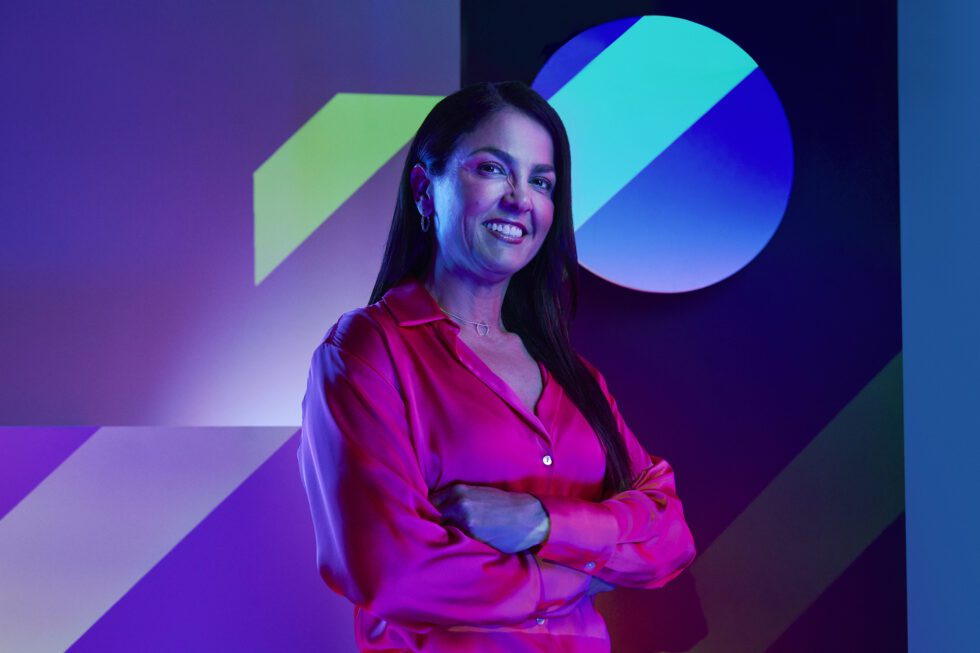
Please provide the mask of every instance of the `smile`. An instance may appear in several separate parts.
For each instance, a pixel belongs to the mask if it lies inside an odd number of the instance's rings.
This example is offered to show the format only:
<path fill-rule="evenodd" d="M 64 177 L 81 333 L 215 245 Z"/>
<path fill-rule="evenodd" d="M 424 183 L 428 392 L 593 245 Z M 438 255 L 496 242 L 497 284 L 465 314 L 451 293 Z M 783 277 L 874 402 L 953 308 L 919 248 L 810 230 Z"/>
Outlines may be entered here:
<path fill-rule="evenodd" d="M 499 239 L 509 243 L 518 243 L 522 241 L 526 231 L 519 225 L 508 223 L 494 221 L 490 221 L 482 224 L 491 233 Z"/>

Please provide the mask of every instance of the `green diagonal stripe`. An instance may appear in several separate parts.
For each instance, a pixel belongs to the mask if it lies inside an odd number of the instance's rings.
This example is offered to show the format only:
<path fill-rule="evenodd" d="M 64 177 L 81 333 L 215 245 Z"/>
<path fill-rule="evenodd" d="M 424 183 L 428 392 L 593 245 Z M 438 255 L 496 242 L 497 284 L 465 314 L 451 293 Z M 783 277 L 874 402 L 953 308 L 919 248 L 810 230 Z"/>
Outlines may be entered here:
<path fill-rule="evenodd" d="M 768 648 L 872 542 L 901 514 L 904 508 L 903 463 L 902 370 L 899 353 L 777 477 L 694 564 L 692 568 L 709 635 L 691 650 L 697 653 L 760 653 Z"/>
<path fill-rule="evenodd" d="M 435 96 L 352 94 L 340 93 L 335 96 L 292 136 L 254 173 L 255 251 L 254 279 L 256 286 L 400 149 L 409 141 L 426 115 L 441 98 Z"/>

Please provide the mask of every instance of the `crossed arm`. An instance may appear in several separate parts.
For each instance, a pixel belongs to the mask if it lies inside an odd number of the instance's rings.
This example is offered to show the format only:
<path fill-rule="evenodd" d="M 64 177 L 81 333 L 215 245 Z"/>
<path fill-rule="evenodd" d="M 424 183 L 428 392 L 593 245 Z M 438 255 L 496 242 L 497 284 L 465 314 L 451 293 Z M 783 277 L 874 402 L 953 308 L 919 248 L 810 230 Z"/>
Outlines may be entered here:
<path fill-rule="evenodd" d="M 318 565 L 328 586 L 377 616 L 413 627 L 465 624 L 478 625 L 518 623 L 537 616 L 555 616 L 571 611 L 582 598 L 611 584 L 657 588 L 681 571 L 693 557 L 693 545 L 673 488 L 673 476 L 667 463 L 650 458 L 628 433 L 630 457 L 649 461 L 632 489 L 603 503 L 495 490 L 522 504 L 526 517 L 506 532 L 482 530 L 451 516 L 458 513 L 458 502 L 445 496 L 430 496 L 415 457 L 401 396 L 385 375 L 328 340 L 314 352 L 303 408 L 303 424 L 299 460 L 316 533 Z M 511 548 L 527 542 L 529 549 L 500 550 L 479 537 Z"/>

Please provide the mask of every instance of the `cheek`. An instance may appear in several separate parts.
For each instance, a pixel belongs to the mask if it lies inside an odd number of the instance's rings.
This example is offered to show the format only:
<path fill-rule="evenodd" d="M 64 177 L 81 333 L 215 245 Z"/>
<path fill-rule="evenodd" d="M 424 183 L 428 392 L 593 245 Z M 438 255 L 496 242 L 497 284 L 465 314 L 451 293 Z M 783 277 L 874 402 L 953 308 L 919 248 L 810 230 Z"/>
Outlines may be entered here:
<path fill-rule="evenodd" d="M 554 216 L 554 206 L 549 200 L 544 207 L 542 205 L 539 215 L 539 229 L 542 236 L 546 236 L 553 224 Z"/>
<path fill-rule="evenodd" d="M 474 184 L 465 188 L 463 195 L 464 200 L 463 205 L 467 215 L 480 214 L 484 213 L 493 207 L 499 200 L 501 193 L 500 189 L 495 189 L 492 184 L 486 183 L 481 184 Z"/>

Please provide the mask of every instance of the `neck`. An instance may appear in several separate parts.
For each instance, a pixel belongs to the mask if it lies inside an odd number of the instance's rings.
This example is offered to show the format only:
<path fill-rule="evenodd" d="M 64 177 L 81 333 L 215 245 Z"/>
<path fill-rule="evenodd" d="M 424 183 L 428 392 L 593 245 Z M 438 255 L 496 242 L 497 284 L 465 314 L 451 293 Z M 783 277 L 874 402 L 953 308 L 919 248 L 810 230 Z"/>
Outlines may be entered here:
<path fill-rule="evenodd" d="M 502 317 L 502 304 L 509 282 L 509 277 L 496 281 L 489 281 L 458 273 L 448 269 L 437 261 L 430 269 L 424 281 L 424 285 L 440 306 L 445 310 L 472 322 L 482 322 L 490 326 L 490 332 L 505 333 Z"/>

